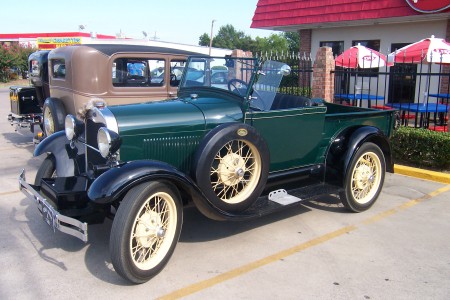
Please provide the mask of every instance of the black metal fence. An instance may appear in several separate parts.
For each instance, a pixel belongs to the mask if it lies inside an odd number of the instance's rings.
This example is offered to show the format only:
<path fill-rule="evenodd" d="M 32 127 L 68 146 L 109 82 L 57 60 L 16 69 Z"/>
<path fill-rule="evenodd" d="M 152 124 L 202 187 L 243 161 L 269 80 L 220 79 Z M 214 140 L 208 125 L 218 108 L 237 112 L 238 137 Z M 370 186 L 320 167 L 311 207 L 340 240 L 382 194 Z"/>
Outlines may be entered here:
<path fill-rule="evenodd" d="M 403 125 L 422 127 L 437 131 L 448 131 L 447 126 L 450 101 L 450 87 L 448 83 L 450 78 L 450 68 L 442 64 L 429 64 L 395 63 L 394 65 L 370 69 L 354 69 L 338 67 L 334 70 L 335 80 L 334 96 L 335 102 L 343 104 L 380 109 L 396 109 L 400 111 Z"/>
<path fill-rule="evenodd" d="M 359 68 L 355 69 L 336 67 L 334 72 L 334 101 L 341 104 L 380 109 L 396 109 L 400 111 L 403 125 L 428 128 L 437 131 L 448 131 L 448 118 L 450 107 L 450 66 L 442 64 L 415 64 L 404 62 L 378 68 L 363 69 Z M 274 60 L 284 62 L 291 67 L 291 75 L 284 77 L 281 84 L 280 92 L 284 93 L 311 97 L 312 92 L 313 60 L 309 53 L 266 53 L 256 54 L 261 61 Z"/>

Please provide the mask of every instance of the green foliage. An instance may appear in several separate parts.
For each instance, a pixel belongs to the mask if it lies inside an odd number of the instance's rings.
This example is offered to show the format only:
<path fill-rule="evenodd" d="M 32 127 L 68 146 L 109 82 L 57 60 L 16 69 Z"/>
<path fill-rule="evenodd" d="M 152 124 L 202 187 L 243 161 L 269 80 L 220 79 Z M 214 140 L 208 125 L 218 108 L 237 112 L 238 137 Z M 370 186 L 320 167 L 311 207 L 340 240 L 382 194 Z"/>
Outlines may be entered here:
<path fill-rule="evenodd" d="M 28 69 L 28 58 L 32 53 L 36 51 L 36 49 L 35 48 L 21 47 L 15 47 L 16 50 L 18 54 L 17 59 L 15 63 L 15 66 L 23 72 L 27 71 Z"/>
<path fill-rule="evenodd" d="M 13 67 L 15 59 L 15 53 L 9 48 L 4 45 L 0 47 L 0 81 L 3 82 L 8 82 L 9 80 L 9 69 Z"/>
<path fill-rule="evenodd" d="M 232 49 L 241 49 L 245 51 L 249 50 L 249 42 L 251 39 L 251 37 L 245 35 L 244 31 L 239 31 L 235 29 L 232 25 L 228 24 L 229 25 L 222 26 L 219 30 L 217 34 L 213 39 L 213 47 Z"/>
<path fill-rule="evenodd" d="M 206 33 L 202 34 L 199 38 L 199 45 L 202 46 L 209 46 L 210 42 L 210 36 Z"/>
<path fill-rule="evenodd" d="M 396 161 L 417 167 L 427 167 L 442 170 L 446 170 L 450 168 L 450 134 L 446 132 L 435 132 L 430 130 L 407 127 L 400 127 L 394 134 L 391 140 L 394 158 Z"/>
<path fill-rule="evenodd" d="M 212 45 L 213 47 L 230 49 L 240 49 L 246 51 L 250 51 L 254 54 L 263 52 L 270 53 L 277 53 L 298 52 L 299 44 L 299 34 L 295 32 L 289 32 L 277 34 L 272 34 L 266 38 L 257 37 L 254 39 L 250 36 L 245 34 L 244 31 L 236 30 L 232 25 L 228 24 L 219 28 L 217 35 L 213 37 Z M 207 33 L 203 33 L 199 38 L 199 45 L 204 46 L 209 46 L 210 38 Z"/>
<path fill-rule="evenodd" d="M 28 68 L 28 58 L 30 54 L 36 50 L 32 48 L 25 48 L 17 45 L 9 46 L 4 45 L 0 47 L 0 82 L 7 82 L 10 80 L 11 70 L 12 68 L 16 69 L 20 73 L 25 72 Z"/>
<path fill-rule="evenodd" d="M 288 42 L 289 52 L 294 53 L 298 53 L 299 51 L 300 36 L 298 32 L 285 32 L 282 34 L 287 41 Z"/>
<path fill-rule="evenodd" d="M 282 53 L 286 54 L 289 50 L 289 43 L 287 39 L 281 34 L 271 34 L 270 36 L 266 38 L 262 38 L 258 37 L 256 39 L 256 49 L 258 52 L 267 53 L 276 52 L 280 54 Z"/>

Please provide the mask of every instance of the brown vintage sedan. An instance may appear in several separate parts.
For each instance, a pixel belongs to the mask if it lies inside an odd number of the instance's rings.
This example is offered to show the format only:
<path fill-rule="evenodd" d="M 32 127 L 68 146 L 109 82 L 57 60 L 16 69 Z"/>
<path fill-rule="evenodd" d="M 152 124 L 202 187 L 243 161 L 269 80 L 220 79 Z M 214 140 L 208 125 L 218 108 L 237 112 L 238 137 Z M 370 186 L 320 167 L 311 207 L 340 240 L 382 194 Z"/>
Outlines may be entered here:
<path fill-rule="evenodd" d="M 47 136 L 53 133 L 64 129 L 64 119 L 67 114 L 72 114 L 82 119 L 86 110 L 100 103 L 109 106 L 131 103 L 137 103 L 176 97 L 178 87 L 187 56 L 197 54 L 181 50 L 166 48 L 137 45 L 112 45 L 101 44 L 97 45 L 85 45 L 61 47 L 51 51 L 48 56 L 50 96 L 45 101 L 43 107 L 43 114 L 44 132 Z"/>

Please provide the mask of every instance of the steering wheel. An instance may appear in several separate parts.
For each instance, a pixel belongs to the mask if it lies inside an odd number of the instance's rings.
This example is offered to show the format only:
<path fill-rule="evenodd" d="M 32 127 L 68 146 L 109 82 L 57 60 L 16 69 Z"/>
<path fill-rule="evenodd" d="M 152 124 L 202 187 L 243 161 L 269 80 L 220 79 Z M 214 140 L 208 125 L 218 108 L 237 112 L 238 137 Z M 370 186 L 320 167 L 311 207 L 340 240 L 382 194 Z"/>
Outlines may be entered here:
<path fill-rule="evenodd" d="M 244 89 L 246 90 L 248 85 L 247 84 L 245 81 L 238 79 L 231 79 L 228 83 L 228 90 L 235 93 L 239 94 L 240 96 L 244 96 L 246 95 L 242 95 L 241 90 Z M 242 85 L 241 86 L 239 89 L 238 84 Z"/>
<path fill-rule="evenodd" d="M 241 96 L 243 97 L 246 96 L 242 94 L 242 91 L 247 90 L 248 85 L 245 81 L 237 79 L 231 79 L 228 83 L 228 87 L 229 91 L 236 93 Z M 253 103 L 252 107 L 255 109 L 262 110 L 264 106 L 263 98 L 261 96 L 256 90 L 252 90 L 251 94 L 252 94 L 251 100 L 252 99 L 251 103 Z M 240 89 L 237 84 L 241 85 Z M 257 104 L 260 103 L 260 105 Z"/>

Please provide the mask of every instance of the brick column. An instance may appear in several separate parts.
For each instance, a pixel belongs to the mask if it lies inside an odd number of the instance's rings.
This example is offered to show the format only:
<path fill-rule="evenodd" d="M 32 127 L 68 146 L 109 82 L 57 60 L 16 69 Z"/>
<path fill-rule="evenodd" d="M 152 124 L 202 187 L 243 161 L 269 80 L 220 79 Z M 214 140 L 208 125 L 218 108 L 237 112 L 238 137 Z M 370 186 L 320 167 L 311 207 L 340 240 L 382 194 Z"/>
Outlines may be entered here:
<path fill-rule="evenodd" d="M 233 67 L 228 67 L 228 71 L 230 78 L 227 79 L 229 80 L 235 78 L 249 82 L 251 77 L 251 70 L 247 70 L 246 72 L 242 72 L 241 68 L 240 62 L 236 61 L 236 65 Z M 236 57 L 245 58 L 245 57 L 252 58 L 252 54 L 253 55 L 251 51 L 245 51 L 238 49 L 234 49 L 236 50 L 233 50 L 231 55 L 232 57 Z M 241 71 L 240 73 L 237 72 Z"/>
<path fill-rule="evenodd" d="M 334 92 L 334 73 L 330 73 L 335 70 L 334 56 L 333 58 L 332 48 L 328 47 L 320 47 L 317 52 L 316 57 L 313 68 L 312 98 L 319 98 L 323 99 L 328 102 L 333 102 Z"/>
<path fill-rule="evenodd" d="M 305 53 L 309 55 L 311 52 L 311 48 L 312 30 L 310 29 L 301 29 L 303 30 L 299 30 L 300 39 L 299 46 L 299 51 L 302 56 Z"/>
<path fill-rule="evenodd" d="M 305 60 L 305 57 L 310 57 L 311 53 L 311 49 L 312 29 L 303 29 L 298 31 L 299 37 L 299 53 L 300 57 L 298 66 L 300 70 L 304 70 L 309 69 L 311 65 L 309 61 Z M 298 86 L 310 86 L 311 80 L 311 72 L 300 72 L 299 77 Z"/>

